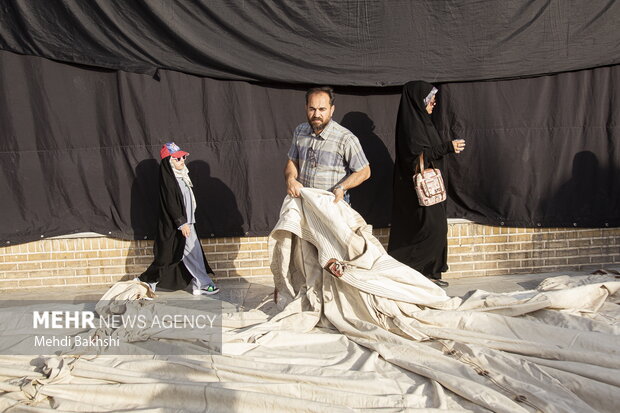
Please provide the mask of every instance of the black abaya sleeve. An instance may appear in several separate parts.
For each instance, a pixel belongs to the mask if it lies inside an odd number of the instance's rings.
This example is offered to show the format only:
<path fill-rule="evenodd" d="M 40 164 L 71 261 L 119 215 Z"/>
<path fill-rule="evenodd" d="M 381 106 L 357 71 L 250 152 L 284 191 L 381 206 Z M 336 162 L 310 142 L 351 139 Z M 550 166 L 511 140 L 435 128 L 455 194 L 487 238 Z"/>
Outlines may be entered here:
<path fill-rule="evenodd" d="M 423 149 L 424 157 L 425 161 L 431 161 L 440 159 L 444 156 L 450 153 L 454 153 L 454 147 L 451 140 L 437 145 L 426 148 Z"/>
<path fill-rule="evenodd" d="M 401 148 L 399 148 L 402 159 L 401 168 L 402 177 L 410 177 L 414 175 L 420 154 L 424 153 L 424 159 L 426 164 L 431 161 L 441 160 L 446 155 L 455 151 L 451 140 L 434 146 L 423 146 L 412 144 L 408 142 L 404 142 Z"/>
<path fill-rule="evenodd" d="M 176 229 L 187 223 L 184 211 L 184 206 L 181 200 L 173 194 L 169 192 L 165 191 L 161 191 L 160 196 L 160 200 L 162 208 L 162 212 L 168 214 L 169 218 L 174 224 Z"/>

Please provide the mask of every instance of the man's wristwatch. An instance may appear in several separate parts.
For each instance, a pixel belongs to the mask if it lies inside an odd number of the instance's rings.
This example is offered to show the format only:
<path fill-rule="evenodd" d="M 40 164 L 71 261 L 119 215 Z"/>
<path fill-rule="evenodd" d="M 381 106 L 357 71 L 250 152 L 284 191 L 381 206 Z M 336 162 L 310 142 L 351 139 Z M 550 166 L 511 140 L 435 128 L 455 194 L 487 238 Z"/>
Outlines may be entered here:
<path fill-rule="evenodd" d="M 336 189 L 340 189 L 344 192 L 345 191 L 344 187 L 340 184 L 336 185 L 333 189 L 334 192 Z"/>

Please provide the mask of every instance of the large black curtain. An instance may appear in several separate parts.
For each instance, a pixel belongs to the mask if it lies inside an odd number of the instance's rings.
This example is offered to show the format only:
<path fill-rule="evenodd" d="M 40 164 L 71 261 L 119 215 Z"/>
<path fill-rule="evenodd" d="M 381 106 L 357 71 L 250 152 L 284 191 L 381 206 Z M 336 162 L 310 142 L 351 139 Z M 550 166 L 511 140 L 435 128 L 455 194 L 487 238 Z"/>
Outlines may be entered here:
<path fill-rule="evenodd" d="M 485 0 L 481 1 L 427 0 L 350 0 L 344 1 L 322 0 L 161 0 L 139 1 L 115 0 L 1 0 L 0 5 L 0 49 L 68 62 L 154 75 L 160 69 L 175 70 L 214 78 L 270 82 L 368 86 L 401 85 L 414 78 L 437 82 L 491 79 L 554 73 L 620 63 L 619 39 L 620 3 L 614 0 Z"/>
<path fill-rule="evenodd" d="M 480 223 L 521 227 L 618 227 L 620 221 L 620 65 L 527 79 L 445 84 L 441 86 L 440 107 L 436 121 L 445 136 L 462 137 L 467 140 L 467 149 L 459 156 L 451 157 L 448 168 L 450 201 L 448 205 L 449 216 L 466 218 Z"/>
<path fill-rule="evenodd" d="M 266 235 L 273 226 L 285 191 L 282 174 L 293 127 L 304 120 L 304 88 L 215 80 L 162 70 L 159 79 L 144 75 L 71 66 L 39 58 L 0 52 L 0 194 L 1 211 L 5 218 L 0 237 L 3 241 L 22 242 L 49 236 L 90 230 L 123 238 L 153 238 L 156 220 L 158 151 L 164 141 L 174 140 L 190 152 L 189 166 L 196 188 L 200 236 Z M 529 226 L 620 226 L 619 144 L 617 103 L 620 97 L 620 65 L 527 79 L 441 84 L 435 120 L 442 135 L 467 139 L 467 151 L 448 160 L 449 215 L 494 225 Z M 372 179 L 352 192 L 352 203 L 376 228 L 390 225 L 394 130 L 400 90 L 396 88 L 337 87 L 335 119 L 353 131 L 359 138 L 372 166 Z"/>
<path fill-rule="evenodd" d="M 76 232 L 92 231 L 124 238 L 152 238 L 155 232 L 158 152 L 163 142 L 173 140 L 191 153 L 189 164 L 198 202 L 198 229 L 201 236 L 266 235 L 275 223 L 284 192 L 282 173 L 293 128 L 305 119 L 303 103 L 306 86 L 319 83 L 336 85 L 336 119 L 359 137 L 372 168 L 372 179 L 352 192 L 352 203 L 373 226 L 386 227 L 390 222 L 394 129 L 401 84 L 414 78 L 435 82 L 441 89 L 434 119 L 442 136 L 467 138 L 467 151 L 448 160 L 449 215 L 494 225 L 527 226 L 620 226 L 619 144 L 620 36 L 616 26 L 620 5 L 612 1 L 440 2 L 214 1 L 53 1 L 0 0 L 0 210 L 4 218 L 0 233 L 3 245 Z"/>
<path fill-rule="evenodd" d="M 153 238 L 157 213 L 157 185 L 159 150 L 165 141 L 174 141 L 191 154 L 188 163 L 198 203 L 197 220 L 199 234 L 204 237 L 218 236 L 266 235 L 274 225 L 285 191 L 283 171 L 294 127 L 305 120 L 304 99 L 305 89 L 291 86 L 272 86 L 236 81 L 221 81 L 162 70 L 158 79 L 144 75 L 71 66 L 40 58 L 0 52 L 0 193 L 0 205 L 6 223 L 0 227 L 0 240 L 22 242 L 45 237 L 76 232 L 92 231 L 122 238 Z M 335 119 L 355 132 L 360 138 L 370 161 L 377 166 L 371 182 L 352 195 L 355 206 L 379 226 L 387 226 L 391 189 L 382 183 L 391 177 L 391 138 L 399 90 L 344 89 L 337 96 Z"/>

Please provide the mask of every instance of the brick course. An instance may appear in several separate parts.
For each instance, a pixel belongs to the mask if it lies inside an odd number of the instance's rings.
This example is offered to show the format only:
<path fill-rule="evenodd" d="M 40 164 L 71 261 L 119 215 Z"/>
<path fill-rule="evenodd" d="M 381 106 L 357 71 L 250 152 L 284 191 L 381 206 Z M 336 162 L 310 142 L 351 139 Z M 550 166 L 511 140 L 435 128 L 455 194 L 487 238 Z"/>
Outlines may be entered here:
<path fill-rule="evenodd" d="M 450 271 L 444 274 L 445 278 L 471 277 L 523 273 L 539 273 L 569 270 L 591 270 L 620 264 L 620 228 L 580 229 L 490 227 L 467 222 L 457 222 L 448 224 L 449 263 Z M 152 241 L 141 240 L 129 241 L 97 236 L 98 237 L 46 239 L 19 245 L 0 247 L 0 293 L 23 288 L 104 285 L 109 285 L 120 280 L 130 279 L 140 274 L 152 261 Z M 200 240 L 218 279 L 249 280 L 271 276 L 267 246 L 267 237 L 226 237 Z M 375 234 L 382 244 L 387 245 L 389 234 L 389 228 L 374 229 Z"/>

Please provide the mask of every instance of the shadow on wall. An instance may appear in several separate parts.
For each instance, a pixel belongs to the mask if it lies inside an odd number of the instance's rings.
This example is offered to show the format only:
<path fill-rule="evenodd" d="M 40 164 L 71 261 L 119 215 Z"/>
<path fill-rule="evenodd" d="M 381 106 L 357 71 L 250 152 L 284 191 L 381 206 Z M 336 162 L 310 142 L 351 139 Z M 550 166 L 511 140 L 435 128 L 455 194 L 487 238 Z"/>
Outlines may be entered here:
<path fill-rule="evenodd" d="M 144 271 L 153 260 L 152 249 L 152 242 L 146 240 L 153 240 L 156 234 L 159 209 L 159 162 L 155 159 L 147 159 L 142 161 L 136 166 L 134 179 L 131 188 L 131 195 L 130 216 L 133 241 L 126 257 L 124 280 L 132 279 Z"/>
<path fill-rule="evenodd" d="M 193 184 L 197 207 L 195 212 L 196 228 L 199 238 L 228 237 L 237 237 L 244 236 L 243 226 L 244 222 L 238 207 L 235 195 L 229 187 L 218 178 L 211 176 L 211 168 L 207 162 L 200 160 L 195 160 L 188 163 L 189 174 Z M 238 256 L 240 246 L 239 242 L 229 242 L 224 245 L 219 243 L 214 247 L 223 249 L 215 251 L 205 248 L 205 253 L 209 262 L 217 277 L 228 277 L 235 274 L 236 268 L 234 261 Z"/>
<path fill-rule="evenodd" d="M 541 211 L 540 222 L 544 222 L 546 227 L 551 227 L 550 233 L 545 230 L 532 234 L 530 245 L 523 251 L 510 254 L 521 260 L 521 264 L 531 267 L 545 266 L 546 271 L 564 271 L 568 268 L 575 271 L 590 271 L 604 268 L 608 263 L 617 260 L 614 256 L 618 256 L 618 247 L 612 236 L 606 234 L 602 228 L 619 225 L 617 185 L 613 178 L 619 173 L 612 161 L 610 168 L 602 168 L 597 155 L 590 151 L 581 151 L 574 155 L 571 176 L 557 191 L 548 198 L 542 200 L 538 209 Z M 589 229 L 584 234 L 572 239 L 573 245 L 553 229 L 557 227 L 562 228 Z M 578 253 L 574 247 L 578 246 Z"/>
<path fill-rule="evenodd" d="M 371 167 L 371 175 L 370 179 L 351 191 L 351 204 L 364 218 L 367 222 L 378 228 L 388 227 L 390 221 L 392 200 L 392 179 L 394 163 L 384 143 L 374 131 L 375 127 L 374 123 L 365 112 L 349 112 L 342 117 L 341 125 L 348 129 L 357 136 Z"/>
<path fill-rule="evenodd" d="M 136 240 L 153 239 L 156 233 L 159 208 L 159 162 L 155 159 L 148 159 L 140 162 L 136 167 L 135 172 L 135 177 L 131 189 L 131 208 L 130 212 L 131 226 L 133 233 L 132 239 Z"/>
<path fill-rule="evenodd" d="M 605 218 L 609 218 L 611 213 L 610 202 L 613 198 L 613 178 L 612 171 L 601 168 L 598 158 L 592 151 L 582 151 L 574 155 L 571 176 L 557 191 L 554 195 L 542 202 L 541 208 L 544 212 L 544 222 L 555 224 L 559 226 L 590 227 L 605 227 Z"/>
<path fill-rule="evenodd" d="M 235 195 L 229 187 L 218 178 L 211 176 L 209 163 L 201 160 L 196 160 L 188 163 L 188 168 L 190 172 L 190 176 L 194 185 L 194 191 L 197 205 L 196 214 L 196 225 L 198 234 L 201 238 L 218 237 L 244 236 L 243 225 L 244 223 L 243 218 L 238 208 Z"/>

